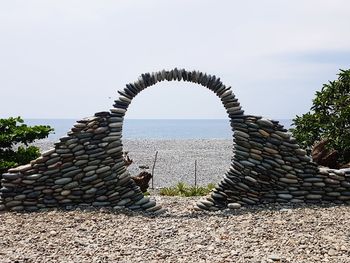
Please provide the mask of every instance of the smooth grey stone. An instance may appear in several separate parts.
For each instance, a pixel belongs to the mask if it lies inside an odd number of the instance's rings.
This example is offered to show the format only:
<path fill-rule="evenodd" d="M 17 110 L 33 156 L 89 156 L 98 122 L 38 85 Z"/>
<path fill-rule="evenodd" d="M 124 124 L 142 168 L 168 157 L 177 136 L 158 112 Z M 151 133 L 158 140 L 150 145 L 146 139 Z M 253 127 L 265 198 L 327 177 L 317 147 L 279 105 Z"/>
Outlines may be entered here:
<path fill-rule="evenodd" d="M 77 143 L 79 140 L 77 138 L 73 138 L 68 140 L 64 143 L 67 145 L 69 145 Z"/>
<path fill-rule="evenodd" d="M 324 187 L 327 185 L 323 182 L 317 182 L 312 184 L 315 186 L 320 187 Z"/>
<path fill-rule="evenodd" d="M 66 173 L 64 173 L 63 172 L 62 177 L 71 177 L 75 176 L 75 175 L 80 173 L 81 171 L 81 169 L 78 169 L 70 171 Z"/>
<path fill-rule="evenodd" d="M 91 165 L 86 167 L 82 170 L 85 172 L 86 172 L 98 169 L 98 166 L 96 165 Z"/>
<path fill-rule="evenodd" d="M 212 192 L 211 195 L 212 198 L 217 199 L 225 199 L 226 197 L 220 193 L 216 192 Z"/>
<path fill-rule="evenodd" d="M 291 148 L 296 149 L 298 149 L 300 147 L 296 144 L 285 142 L 283 142 L 283 146 L 284 145 Z"/>
<path fill-rule="evenodd" d="M 140 205 L 140 206 L 150 201 L 150 198 L 148 197 L 143 197 L 143 198 L 139 200 L 134 203 L 136 205 Z"/>
<path fill-rule="evenodd" d="M 209 207 L 214 205 L 214 203 L 208 200 L 201 200 L 200 202 L 206 206 Z"/>
<path fill-rule="evenodd" d="M 99 196 L 95 199 L 98 201 L 99 201 L 99 202 L 108 200 L 108 197 L 106 196 Z"/>
<path fill-rule="evenodd" d="M 97 175 L 98 174 L 103 173 L 110 170 L 112 168 L 108 166 L 103 166 L 105 167 L 102 167 L 96 170 Z"/>
<path fill-rule="evenodd" d="M 113 148 L 112 148 L 106 151 L 107 155 L 108 154 L 118 153 L 118 152 L 122 153 L 122 147 L 120 146 L 121 147 Z"/>
<path fill-rule="evenodd" d="M 110 117 L 109 120 L 111 122 L 123 122 L 124 118 L 122 117 Z"/>
<path fill-rule="evenodd" d="M 275 131 L 276 134 L 285 139 L 289 139 L 291 136 L 291 134 L 285 132 L 279 131 Z"/>
<path fill-rule="evenodd" d="M 113 108 L 109 110 L 113 113 L 118 113 L 124 115 L 126 111 L 125 109 L 117 108 Z"/>
<path fill-rule="evenodd" d="M 278 150 L 268 147 L 263 147 L 264 151 L 265 151 L 271 154 L 278 154 Z"/>
<path fill-rule="evenodd" d="M 15 207 L 11 207 L 10 210 L 11 211 L 18 212 L 19 211 L 23 211 L 24 210 L 24 206 L 13 206 Z"/>
<path fill-rule="evenodd" d="M 69 190 L 63 190 L 60 194 L 63 196 L 67 196 L 72 192 Z"/>
<path fill-rule="evenodd" d="M 305 196 L 306 199 L 311 200 L 317 200 L 322 198 L 322 195 L 314 194 L 309 194 Z"/>
<path fill-rule="evenodd" d="M 257 183 L 257 180 L 250 176 L 245 176 L 244 178 L 249 181 L 253 183 Z"/>
<path fill-rule="evenodd" d="M 54 184 L 55 183 L 57 185 L 64 185 L 71 182 L 72 180 L 72 178 L 66 177 L 67 178 L 62 178 L 55 180 Z"/>
<path fill-rule="evenodd" d="M 261 161 L 263 160 L 263 157 L 262 156 L 258 154 L 250 153 L 250 155 L 253 159 Z"/>
<path fill-rule="evenodd" d="M 236 149 L 235 152 L 238 156 L 242 156 L 243 158 L 247 158 L 251 155 L 247 152 L 241 151 Z"/>
<path fill-rule="evenodd" d="M 84 160 L 89 159 L 90 156 L 86 154 L 80 155 L 79 153 L 79 156 L 77 151 L 75 154 L 74 152 L 75 157 L 76 155 L 75 160 Z M 81 151 L 84 153 L 85 153 L 85 151 Z"/>
<path fill-rule="evenodd" d="M 289 201 L 289 202 L 294 203 L 304 203 L 304 200 L 300 199 L 296 199 L 294 198 L 290 200 Z"/>
<path fill-rule="evenodd" d="M 242 202 L 252 205 L 256 204 L 257 203 L 249 198 L 244 197 L 240 200 L 242 200 Z"/>
<path fill-rule="evenodd" d="M 302 149 L 296 149 L 294 150 L 297 155 L 301 155 L 302 156 L 306 155 L 306 151 Z"/>
<path fill-rule="evenodd" d="M 100 207 L 105 206 L 110 206 L 110 202 L 106 202 L 100 201 L 102 202 L 94 202 L 93 201 L 92 206 L 96 206 Z"/>
<path fill-rule="evenodd" d="M 94 174 L 94 175 L 87 177 L 82 178 L 82 181 L 85 182 L 91 182 L 97 179 L 98 178 L 97 174 Z"/>
<path fill-rule="evenodd" d="M 80 166 L 88 163 L 88 160 L 79 160 L 75 162 L 74 165 L 76 166 Z"/>
<path fill-rule="evenodd" d="M 257 122 L 259 125 L 273 128 L 274 126 L 274 125 L 270 120 L 264 119 L 260 119 L 258 120 L 257 121 Z"/>
<path fill-rule="evenodd" d="M 94 134 L 98 134 L 106 132 L 108 129 L 108 127 L 99 127 L 94 130 Z"/>
<path fill-rule="evenodd" d="M 16 200 L 11 200 L 13 201 L 6 202 L 5 205 L 7 207 L 11 207 L 18 206 L 22 204 L 22 201 Z"/>
<path fill-rule="evenodd" d="M 37 181 L 33 180 L 22 180 L 22 183 L 25 184 L 30 185 L 35 183 Z"/>
<path fill-rule="evenodd" d="M 65 185 L 65 186 L 62 188 L 66 190 L 78 187 L 79 185 L 79 183 L 75 181 L 71 182 Z"/>
<path fill-rule="evenodd" d="M 345 180 L 345 177 L 341 175 L 338 175 L 334 173 L 329 173 L 328 177 L 335 180 L 341 181 Z"/>
<path fill-rule="evenodd" d="M 241 163 L 241 164 L 245 166 L 252 167 L 256 166 L 255 165 L 255 164 L 250 162 L 250 161 L 243 160 L 239 162 Z"/>
<path fill-rule="evenodd" d="M 111 142 L 110 142 L 107 147 L 108 148 L 113 148 L 117 147 L 122 146 L 121 141 L 119 140 Z"/>
<path fill-rule="evenodd" d="M 288 184 L 297 184 L 298 182 L 298 180 L 296 179 L 292 179 L 283 177 L 279 179 L 280 181 Z"/>
<path fill-rule="evenodd" d="M 334 184 L 332 185 L 336 184 L 340 184 L 341 183 L 337 180 L 332 179 L 328 178 L 326 178 L 325 177 L 324 182 L 328 184 Z"/>
<path fill-rule="evenodd" d="M 51 159 L 49 159 L 45 162 L 47 166 L 48 165 L 51 165 L 58 162 L 59 160 L 60 162 L 61 157 L 59 156 L 55 157 L 52 158 L 51 156 Z"/>
<path fill-rule="evenodd" d="M 198 210 L 209 210 L 209 207 L 208 207 L 200 202 L 198 202 L 197 204 L 196 202 L 196 206 L 195 209 Z M 199 209 L 196 208 L 197 206 L 198 208 Z"/>
<path fill-rule="evenodd" d="M 346 201 L 350 200 L 350 196 L 340 196 L 336 198 L 339 200 Z M 350 204 L 348 201 L 347 204 Z"/>
<path fill-rule="evenodd" d="M 288 200 L 293 198 L 293 195 L 289 194 L 278 194 L 277 196 L 280 198 Z"/>
<path fill-rule="evenodd" d="M 2 178 L 8 180 L 15 180 L 23 177 L 23 175 L 19 173 L 14 174 L 8 173 L 4 173 L 6 174 L 2 174 Z"/>
<path fill-rule="evenodd" d="M 293 167 L 288 165 L 282 165 L 281 168 L 286 171 L 289 171 L 293 170 Z"/>
<path fill-rule="evenodd" d="M 289 157 L 291 156 L 287 157 L 282 158 L 286 161 L 288 161 L 292 163 L 299 162 L 299 159 L 295 157 Z"/>
<path fill-rule="evenodd" d="M 350 182 L 346 181 L 342 181 L 341 184 L 344 188 L 345 187 L 350 188 Z"/>
<path fill-rule="evenodd" d="M 122 128 L 123 127 L 123 123 L 121 122 L 117 122 L 113 123 L 110 123 L 108 126 L 112 128 Z"/>
<path fill-rule="evenodd" d="M 337 192 L 327 192 L 326 195 L 328 196 L 332 196 L 336 197 L 341 196 L 341 193 Z"/>
<path fill-rule="evenodd" d="M 119 196 L 119 192 L 113 192 L 109 194 L 107 192 L 107 194 L 110 199 L 115 197 L 118 196 Z M 142 199 L 138 201 L 140 201 L 141 202 L 137 204 L 140 204 L 142 203 L 141 200 L 144 200 Z M 145 196 L 144 198 L 146 198 Z"/>
<path fill-rule="evenodd" d="M 141 205 L 142 208 L 147 209 L 156 205 L 156 202 L 153 200 L 148 200 L 150 201 Z"/>
<path fill-rule="evenodd" d="M 73 154 L 74 153 L 84 149 L 84 146 L 82 145 L 78 145 L 76 146 L 73 148 L 72 149 Z"/>
<path fill-rule="evenodd" d="M 42 152 L 41 156 L 45 157 L 50 155 L 55 152 L 55 148 L 52 148 L 46 151 Z"/>
<path fill-rule="evenodd" d="M 147 212 L 154 212 L 158 211 L 162 208 L 161 205 L 156 205 L 152 207 L 146 209 Z"/>
<path fill-rule="evenodd" d="M 85 128 L 86 126 L 86 124 L 84 123 L 75 123 L 73 126 L 77 128 Z"/>
<path fill-rule="evenodd" d="M 131 200 L 130 198 L 128 198 L 120 200 L 117 204 L 117 206 L 123 206 L 132 201 Z"/>
<path fill-rule="evenodd" d="M 24 176 L 25 179 L 32 180 L 36 180 L 43 176 L 42 174 L 32 174 Z"/>
<path fill-rule="evenodd" d="M 69 153 L 72 151 L 70 149 L 66 149 L 58 148 L 60 149 L 56 149 L 56 153 L 60 154 L 64 154 Z"/>
<path fill-rule="evenodd" d="M 246 133 L 238 130 L 237 129 L 234 133 L 234 135 L 235 135 L 245 138 L 249 138 L 249 134 Z"/>
<path fill-rule="evenodd" d="M 125 209 L 125 206 L 114 206 L 113 209 L 116 210 L 121 210 Z"/>
<path fill-rule="evenodd" d="M 104 152 L 99 152 L 91 154 L 90 153 L 89 158 L 90 158 L 92 159 L 98 157 L 101 159 L 103 158 L 107 158 L 108 157 L 106 153 Z"/>
<path fill-rule="evenodd" d="M 90 175 L 96 174 L 96 171 L 94 170 L 91 171 L 85 173 L 86 178 L 87 177 L 92 176 Z"/>
<path fill-rule="evenodd" d="M 229 203 L 228 206 L 229 209 L 234 209 L 232 210 L 239 209 L 241 208 L 241 204 L 237 203 Z"/>
<path fill-rule="evenodd" d="M 131 197 L 136 194 L 135 193 L 133 190 L 131 190 L 125 193 L 126 194 L 121 195 L 122 200 L 123 199 Z"/>
<path fill-rule="evenodd" d="M 21 201 L 25 199 L 26 197 L 26 195 L 24 194 L 19 194 L 21 195 L 16 195 L 14 198 L 14 200 Z"/>

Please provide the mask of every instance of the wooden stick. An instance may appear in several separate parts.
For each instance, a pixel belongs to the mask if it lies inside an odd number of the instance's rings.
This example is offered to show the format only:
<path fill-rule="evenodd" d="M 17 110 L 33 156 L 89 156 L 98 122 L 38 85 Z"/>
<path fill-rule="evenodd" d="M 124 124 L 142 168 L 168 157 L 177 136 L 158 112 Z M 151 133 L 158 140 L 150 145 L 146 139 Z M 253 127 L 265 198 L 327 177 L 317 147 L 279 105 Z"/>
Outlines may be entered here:
<path fill-rule="evenodd" d="M 195 183 L 195 188 L 197 185 L 197 160 L 195 160 L 195 171 L 194 175 Z"/>
<path fill-rule="evenodd" d="M 151 189 L 154 189 L 154 171 L 157 158 L 158 152 L 157 150 L 155 156 L 155 157 L 152 169 L 152 178 L 151 185 Z"/>

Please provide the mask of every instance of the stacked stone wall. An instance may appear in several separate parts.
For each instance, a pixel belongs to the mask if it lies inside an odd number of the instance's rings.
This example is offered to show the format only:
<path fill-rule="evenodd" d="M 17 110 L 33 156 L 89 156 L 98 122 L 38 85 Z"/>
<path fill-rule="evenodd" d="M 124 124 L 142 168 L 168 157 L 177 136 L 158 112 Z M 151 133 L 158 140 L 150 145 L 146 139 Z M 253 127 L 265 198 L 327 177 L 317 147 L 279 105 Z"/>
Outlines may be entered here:
<path fill-rule="evenodd" d="M 104 206 L 154 212 L 160 211 L 161 207 L 148 197 L 144 197 L 140 190 L 131 179 L 123 161 L 122 129 L 124 116 L 133 98 L 144 89 L 162 81 L 180 80 L 199 84 L 213 91 L 220 99 L 227 112 L 233 132 L 233 155 L 231 165 L 221 181 L 207 198 L 197 204 L 198 208 L 209 210 L 216 210 L 224 208 L 233 203 L 239 206 L 271 202 L 319 202 L 323 201 L 342 202 L 350 203 L 350 169 L 334 170 L 317 167 L 295 141 L 277 121 L 268 120 L 257 116 L 245 115 L 231 88 L 224 85 L 219 78 L 199 72 L 174 69 L 169 71 L 162 71 L 150 74 L 142 74 L 136 82 L 127 84 L 125 90 L 117 91 L 120 95 L 109 112 L 99 112 L 92 117 L 79 120 L 67 135 L 59 140 L 53 149 L 43 153 L 41 157 L 24 166 L 15 168 L 2 175 L 0 194 L 0 210 L 23 211 L 34 211 L 44 208 L 78 205 Z"/>

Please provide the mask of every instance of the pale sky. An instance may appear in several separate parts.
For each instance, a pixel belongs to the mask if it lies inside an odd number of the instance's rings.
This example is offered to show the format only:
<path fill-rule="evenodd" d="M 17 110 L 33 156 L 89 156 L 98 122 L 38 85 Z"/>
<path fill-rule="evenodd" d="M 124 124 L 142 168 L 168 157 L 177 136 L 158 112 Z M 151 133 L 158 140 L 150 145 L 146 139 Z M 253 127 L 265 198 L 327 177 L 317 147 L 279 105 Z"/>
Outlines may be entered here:
<path fill-rule="evenodd" d="M 350 68 L 350 0 L 274 0 L 264 1 L 176 0 L 63 1 L 30 1 L 0 0 L 0 117 L 19 116 L 26 118 L 83 118 L 111 108 L 118 89 L 123 89 L 126 83 L 134 82 L 141 73 L 150 72 L 177 67 L 206 72 L 221 78 L 225 84 L 231 86 L 247 114 L 254 114 L 276 119 L 292 118 L 309 110 L 315 91 L 321 89 L 323 83 L 336 79 L 340 68 L 345 69 Z M 180 82 L 162 82 L 140 93 L 130 105 L 126 118 L 227 118 L 226 113 L 218 98 L 210 91 L 196 84 Z"/>

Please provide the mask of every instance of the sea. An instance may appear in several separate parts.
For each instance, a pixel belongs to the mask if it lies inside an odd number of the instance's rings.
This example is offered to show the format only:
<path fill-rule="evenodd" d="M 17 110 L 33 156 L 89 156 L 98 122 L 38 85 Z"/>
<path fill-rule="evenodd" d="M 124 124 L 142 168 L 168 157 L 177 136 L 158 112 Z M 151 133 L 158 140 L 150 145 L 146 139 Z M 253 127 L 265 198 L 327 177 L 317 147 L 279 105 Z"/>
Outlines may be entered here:
<path fill-rule="evenodd" d="M 228 119 L 125 119 L 123 126 L 123 138 L 126 139 L 232 139 L 232 131 Z M 61 137 L 66 135 L 76 121 L 76 119 L 24 119 L 25 123 L 30 126 L 37 125 L 48 125 L 54 128 L 54 132 L 49 135 L 48 139 L 55 141 Z M 291 128 L 292 121 L 291 119 L 276 119 L 287 129 Z"/>

